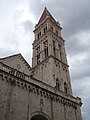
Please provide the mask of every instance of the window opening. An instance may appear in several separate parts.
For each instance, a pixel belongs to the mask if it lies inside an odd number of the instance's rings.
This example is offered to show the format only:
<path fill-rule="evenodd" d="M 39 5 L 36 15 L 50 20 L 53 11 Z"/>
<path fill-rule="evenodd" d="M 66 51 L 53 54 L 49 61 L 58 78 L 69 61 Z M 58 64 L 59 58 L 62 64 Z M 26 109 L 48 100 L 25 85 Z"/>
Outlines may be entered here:
<path fill-rule="evenodd" d="M 41 35 L 41 30 L 37 35 L 38 40 L 39 39 Z"/>
<path fill-rule="evenodd" d="M 58 47 L 59 46 L 60 58 L 62 62 L 62 54 L 61 49 L 61 45 L 59 43 Z"/>
<path fill-rule="evenodd" d="M 44 48 L 45 58 L 49 57 L 48 56 L 48 44 L 47 39 L 44 43 Z"/>
<path fill-rule="evenodd" d="M 39 32 L 37 35 L 38 39 L 39 37 Z"/>
<path fill-rule="evenodd" d="M 47 29 L 47 25 L 43 30 L 44 33 L 46 33 Z"/>
<path fill-rule="evenodd" d="M 59 90 L 60 90 L 60 86 L 58 78 L 56 80 L 56 89 Z"/>
<path fill-rule="evenodd" d="M 53 41 L 53 46 L 54 56 L 56 56 L 55 47 L 55 41 Z"/>
<path fill-rule="evenodd" d="M 40 45 L 37 49 L 37 64 L 40 63 Z"/>
<path fill-rule="evenodd" d="M 67 85 L 65 81 L 64 85 L 64 89 L 66 94 L 67 94 Z"/>
<path fill-rule="evenodd" d="M 51 31 L 53 32 L 53 27 L 51 27 Z"/>
<path fill-rule="evenodd" d="M 47 27 L 46 25 L 46 29 L 47 31 Z"/>

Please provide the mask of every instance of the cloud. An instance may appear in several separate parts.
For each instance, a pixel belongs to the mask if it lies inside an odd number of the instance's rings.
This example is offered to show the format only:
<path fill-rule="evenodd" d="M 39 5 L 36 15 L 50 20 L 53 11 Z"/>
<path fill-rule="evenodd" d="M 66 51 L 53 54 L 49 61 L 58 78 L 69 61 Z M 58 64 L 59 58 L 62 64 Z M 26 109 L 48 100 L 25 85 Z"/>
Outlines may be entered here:
<path fill-rule="evenodd" d="M 74 94 L 75 95 L 81 96 L 82 99 L 84 104 L 83 105 L 82 110 L 83 116 L 83 120 L 89 120 L 90 118 L 90 110 L 89 106 L 90 96 L 88 93 L 90 92 L 89 84 L 90 74 L 90 46 L 89 42 L 90 38 L 90 9 L 89 11 L 90 2 L 89 0 L 85 0 L 81 1 L 75 0 L 70 1 L 64 0 L 58 0 L 58 3 L 54 0 L 18 0 L 13 0 L 15 1 L 10 0 L 6 1 L 7 0 L 1 0 L 2 4 L 0 4 L 0 57 L 6 56 L 12 54 L 19 52 L 21 52 L 26 59 L 31 65 L 32 51 L 32 43 L 34 39 L 33 34 L 34 25 L 37 23 L 43 11 L 45 6 L 47 7 L 50 12 L 54 17 L 56 20 L 60 21 L 61 25 L 62 28 L 63 26 L 62 35 L 65 39 L 66 47 L 66 51 L 68 54 L 68 58 L 70 67 L 70 71 L 72 83 Z"/>
<path fill-rule="evenodd" d="M 71 71 L 72 77 L 73 75 L 73 80 L 76 79 L 80 79 L 86 77 L 90 77 L 90 60 L 89 62 L 90 58 L 90 46 L 89 42 L 90 34 L 88 33 L 84 33 L 79 35 L 76 36 L 76 35 L 67 41 L 67 48 L 69 61 L 71 65 L 70 69 Z"/>
<path fill-rule="evenodd" d="M 23 22 L 24 30 L 27 32 L 25 33 L 32 32 L 33 28 L 33 24 L 29 21 L 31 20 L 26 20 L 28 21 Z"/>
<path fill-rule="evenodd" d="M 87 78 L 82 79 L 84 78 L 80 79 L 76 80 L 78 81 L 73 81 L 73 85 L 74 85 L 73 87 L 74 95 L 78 96 L 77 95 L 81 97 L 82 99 L 83 104 L 82 107 L 82 112 L 83 120 L 89 120 L 90 118 L 90 109 L 89 104 L 90 98 L 90 94 L 88 94 L 90 90 L 90 84 L 89 80 L 90 82 L 90 77 L 85 77 Z"/>
<path fill-rule="evenodd" d="M 32 56 L 31 47 L 32 49 L 31 44 L 31 43 L 33 39 L 32 36 L 33 36 L 33 32 L 30 31 L 33 31 L 33 26 L 34 18 L 32 14 L 28 11 L 28 0 L 13 1 L 9 0 L 7 3 L 6 0 L 3 0 L 2 3 L 1 5 L 0 3 L 0 54 L 1 52 L 0 57 L 3 56 L 7 56 L 13 53 L 14 54 L 19 53 L 21 52 L 24 56 L 28 56 L 26 54 L 28 53 L 28 55 L 30 57 Z M 31 63 L 31 60 L 28 61 Z M 31 42 L 30 40 L 31 38 Z M 1 12 L 2 11 L 4 12 Z M 28 60 L 28 57 L 27 58 Z"/>
<path fill-rule="evenodd" d="M 40 0 L 39 1 L 37 0 L 32 0 L 30 1 L 29 2 L 29 8 L 30 12 L 31 12 L 35 15 L 35 19 L 37 19 L 38 20 L 41 13 L 44 8 L 44 1 Z"/>
<path fill-rule="evenodd" d="M 8 47 L 2 48 L 0 45 L 0 52 L 1 50 L 0 54 L 0 58 L 6 57 L 8 54 L 8 56 L 12 54 L 15 54 L 15 51 L 12 50 Z"/>
<path fill-rule="evenodd" d="M 83 33 L 83 32 L 80 34 L 76 34 L 72 36 L 69 37 L 66 41 L 66 48 L 68 52 L 69 56 L 73 56 L 74 54 L 74 56 L 78 54 L 83 54 L 87 53 L 90 49 L 90 45 L 88 44 L 89 42 L 90 35 L 90 31 L 86 32 Z"/>

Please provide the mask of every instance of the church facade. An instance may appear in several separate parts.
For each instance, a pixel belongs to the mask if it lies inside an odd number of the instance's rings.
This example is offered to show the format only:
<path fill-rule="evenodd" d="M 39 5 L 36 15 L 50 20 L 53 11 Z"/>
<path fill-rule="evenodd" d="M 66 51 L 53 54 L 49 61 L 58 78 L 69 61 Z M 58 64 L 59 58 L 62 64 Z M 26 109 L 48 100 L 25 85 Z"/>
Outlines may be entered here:
<path fill-rule="evenodd" d="M 78 97 L 74 97 L 72 91 L 71 83 L 68 66 L 65 49 L 65 40 L 62 38 L 61 33 L 62 28 L 61 27 L 59 22 L 57 22 L 47 9 L 48 8 L 45 8 L 37 24 L 36 24 L 34 32 L 35 36 L 33 44 L 33 49 L 32 68 L 26 61 L 21 54 L 11 55 L 13 56 L 5 57 L 0 59 L 0 120 L 82 120 L 81 110 L 80 106 L 81 107 L 82 103 L 80 98 Z"/>

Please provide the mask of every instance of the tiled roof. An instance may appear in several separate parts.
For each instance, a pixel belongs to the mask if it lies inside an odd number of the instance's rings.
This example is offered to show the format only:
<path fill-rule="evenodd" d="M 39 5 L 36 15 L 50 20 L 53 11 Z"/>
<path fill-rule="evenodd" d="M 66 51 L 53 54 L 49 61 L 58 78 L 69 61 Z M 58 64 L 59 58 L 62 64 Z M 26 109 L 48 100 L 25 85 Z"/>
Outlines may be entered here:
<path fill-rule="evenodd" d="M 47 9 L 46 6 L 39 20 L 38 24 L 42 23 L 47 17 L 48 17 L 54 21 L 55 23 L 56 21 Z"/>

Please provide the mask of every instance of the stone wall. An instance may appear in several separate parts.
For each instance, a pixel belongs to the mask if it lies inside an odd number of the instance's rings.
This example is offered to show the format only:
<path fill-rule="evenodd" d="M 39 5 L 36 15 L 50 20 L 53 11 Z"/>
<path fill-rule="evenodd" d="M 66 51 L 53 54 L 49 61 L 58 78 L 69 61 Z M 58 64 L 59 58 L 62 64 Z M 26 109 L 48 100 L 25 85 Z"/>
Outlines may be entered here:
<path fill-rule="evenodd" d="M 3 71 L 0 71 L 0 120 L 30 120 L 32 116 L 33 116 L 36 114 L 41 114 L 45 116 L 47 116 L 48 120 L 81 120 L 80 109 L 80 101 L 75 98 L 72 97 L 72 100 L 69 100 L 70 95 L 69 97 L 67 94 L 66 98 L 63 98 L 62 95 L 58 95 L 57 90 L 56 93 L 48 90 L 44 88 L 41 85 L 41 87 L 34 84 L 26 81 L 17 77 L 11 75 Z"/>

